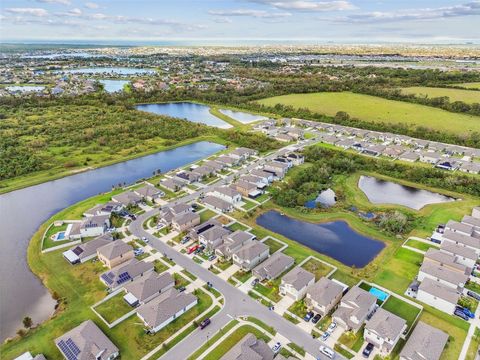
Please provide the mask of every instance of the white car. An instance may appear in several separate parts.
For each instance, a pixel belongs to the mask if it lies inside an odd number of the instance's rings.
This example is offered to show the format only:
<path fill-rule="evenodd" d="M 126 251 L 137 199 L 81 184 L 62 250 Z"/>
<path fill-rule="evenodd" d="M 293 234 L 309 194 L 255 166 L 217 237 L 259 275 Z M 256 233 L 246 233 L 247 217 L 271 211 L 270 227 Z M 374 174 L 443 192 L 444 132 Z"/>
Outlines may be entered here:
<path fill-rule="evenodd" d="M 280 342 L 277 342 L 272 348 L 272 350 L 274 353 L 275 354 L 279 352 L 282 346 Z"/>
<path fill-rule="evenodd" d="M 337 325 L 336 322 L 332 322 L 329 326 L 327 330 L 328 332 L 332 333 L 335 329 Z"/>
<path fill-rule="evenodd" d="M 319 351 L 324 355 L 331 359 L 334 359 L 335 357 L 335 352 L 331 349 L 323 345 L 319 347 Z"/>

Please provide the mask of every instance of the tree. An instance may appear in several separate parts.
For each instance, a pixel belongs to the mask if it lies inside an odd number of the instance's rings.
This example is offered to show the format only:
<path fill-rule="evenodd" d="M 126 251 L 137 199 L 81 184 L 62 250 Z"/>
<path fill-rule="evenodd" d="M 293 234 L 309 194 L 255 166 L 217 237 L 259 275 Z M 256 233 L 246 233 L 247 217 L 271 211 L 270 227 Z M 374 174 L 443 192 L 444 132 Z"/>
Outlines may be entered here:
<path fill-rule="evenodd" d="M 28 329 L 32 327 L 33 323 L 32 319 L 29 317 L 27 316 L 23 318 L 23 323 L 24 327 Z"/>

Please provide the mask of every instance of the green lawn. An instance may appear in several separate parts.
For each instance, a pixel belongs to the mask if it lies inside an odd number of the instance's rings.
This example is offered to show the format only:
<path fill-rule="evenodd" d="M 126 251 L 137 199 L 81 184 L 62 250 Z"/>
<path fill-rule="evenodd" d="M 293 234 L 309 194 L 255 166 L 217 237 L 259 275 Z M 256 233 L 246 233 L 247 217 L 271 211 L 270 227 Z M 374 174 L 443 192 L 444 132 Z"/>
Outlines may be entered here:
<path fill-rule="evenodd" d="M 182 269 L 184 270 L 181 270 L 181 272 L 193 281 L 194 281 L 198 278 L 197 277 L 187 270 L 186 269 Z"/>
<path fill-rule="evenodd" d="M 267 193 L 263 193 L 262 195 L 258 196 L 255 200 L 260 203 L 262 203 L 270 198 L 270 195 Z"/>
<path fill-rule="evenodd" d="M 189 285 L 190 283 L 189 281 L 182 276 L 177 273 L 174 273 L 173 275 L 175 282 L 175 288 L 185 287 Z"/>
<path fill-rule="evenodd" d="M 467 83 L 453 84 L 451 85 L 462 87 L 466 89 L 479 89 L 480 91 L 480 82 L 470 82 L 472 83 Z"/>
<path fill-rule="evenodd" d="M 205 284 L 203 287 L 205 290 L 213 294 L 215 298 L 218 298 L 222 296 L 222 294 L 214 288 L 213 287 L 209 287 L 209 286 Z"/>
<path fill-rule="evenodd" d="M 200 217 L 201 223 L 205 222 L 210 219 L 216 215 L 217 215 L 215 212 L 209 209 L 207 209 L 199 213 Z"/>
<path fill-rule="evenodd" d="M 378 97 L 348 92 L 323 92 L 325 93 L 294 94 L 272 97 L 257 101 L 264 105 L 274 107 L 277 103 L 298 108 L 307 108 L 314 112 L 333 116 L 340 111 L 345 111 L 351 116 L 362 120 L 383 123 L 404 124 L 411 127 L 423 126 L 432 129 L 459 134 L 465 134 L 475 131 L 480 132 L 480 122 L 479 117 L 454 113 L 436 108 L 405 102 L 385 99 Z"/>
<path fill-rule="evenodd" d="M 257 206 L 257 204 L 245 198 L 242 198 L 242 200 L 245 204 L 242 207 L 243 209 L 248 211 L 256 206 Z"/>
<path fill-rule="evenodd" d="M 461 101 L 468 103 L 480 103 L 480 92 L 476 91 L 456 89 L 447 88 L 427 87 L 420 87 L 409 87 L 401 89 L 402 93 L 409 94 L 414 94 L 418 97 L 425 97 L 429 98 L 442 97 L 448 97 L 450 102 Z"/>
<path fill-rule="evenodd" d="M 342 270 L 336 270 L 330 278 L 335 279 L 351 287 L 358 283 L 360 279 L 356 277 L 350 273 L 348 273 Z"/>
<path fill-rule="evenodd" d="M 306 352 L 303 347 L 295 343 L 292 342 L 287 344 L 287 346 L 291 348 L 291 349 L 295 351 L 302 356 L 305 356 Z"/>
<path fill-rule="evenodd" d="M 387 300 L 383 305 L 383 309 L 384 309 L 392 313 L 397 315 L 407 321 L 408 330 L 411 327 L 421 310 L 418 308 L 405 302 L 398 298 L 394 296 L 390 296 Z"/>
<path fill-rule="evenodd" d="M 248 321 L 253 323 L 261 327 L 274 336 L 276 335 L 277 331 L 272 327 L 266 324 L 260 320 L 254 317 L 249 316 L 247 319 Z"/>
<path fill-rule="evenodd" d="M 343 356 L 348 359 L 352 359 L 354 356 L 349 352 L 341 347 L 340 346 L 337 342 L 334 346 L 334 349 L 335 351 Z"/>
<path fill-rule="evenodd" d="M 127 304 L 123 297 L 125 294 L 123 291 L 97 306 L 95 309 L 108 323 L 112 323 L 114 321 L 127 313 L 134 309 Z"/>
<path fill-rule="evenodd" d="M 364 332 L 364 326 L 363 326 L 355 333 L 351 331 L 346 331 L 342 334 L 338 340 L 338 342 L 342 344 L 356 352 L 358 352 L 362 346 L 364 342 L 363 334 Z"/>
<path fill-rule="evenodd" d="M 480 294 L 480 284 L 476 283 L 472 281 L 470 281 L 464 286 L 468 289 L 471 290 Z"/>
<path fill-rule="evenodd" d="M 168 269 L 168 266 L 163 263 L 163 262 L 159 260 L 155 260 L 154 263 L 154 269 L 158 274 L 162 273 Z"/>
<path fill-rule="evenodd" d="M 243 231 L 247 230 L 247 227 L 244 225 L 238 222 L 236 222 L 231 225 L 227 227 L 232 231 L 242 230 Z"/>
<path fill-rule="evenodd" d="M 329 272 L 333 270 L 333 268 L 319 261 L 314 258 L 312 258 L 305 262 L 301 267 L 315 275 L 315 281 L 317 281 L 321 278 L 326 276 Z"/>
<path fill-rule="evenodd" d="M 426 252 L 427 250 L 431 248 L 435 249 L 439 249 L 439 246 L 433 243 L 429 244 L 419 241 L 411 239 L 404 244 L 406 245 Z"/>
<path fill-rule="evenodd" d="M 256 328 L 250 325 L 243 325 L 237 329 L 225 339 L 214 349 L 208 354 L 203 358 L 206 360 L 218 360 L 224 355 L 241 340 L 248 334 L 254 334 L 258 339 L 262 339 L 266 342 L 270 341 L 270 337 L 266 333 L 260 331 Z"/>
<path fill-rule="evenodd" d="M 57 233 L 63 231 L 67 230 L 68 224 L 66 223 L 62 224 L 64 225 L 59 226 L 55 226 L 52 224 L 45 235 L 43 242 L 43 249 L 47 249 L 53 247 L 65 244 L 71 241 L 69 240 L 54 241 L 51 237 Z"/>
<path fill-rule="evenodd" d="M 216 264 L 214 265 L 223 271 L 229 268 L 233 263 L 232 261 L 223 261 L 217 260 Z"/>
<path fill-rule="evenodd" d="M 473 335 L 466 355 L 465 360 L 475 360 L 477 355 L 477 349 L 479 348 L 480 344 L 480 328 L 476 327 Z"/>
<path fill-rule="evenodd" d="M 277 241 L 272 238 L 269 238 L 262 242 L 270 248 L 270 254 L 272 254 L 278 251 L 280 248 L 284 246 L 283 244 L 278 241 Z"/>
<path fill-rule="evenodd" d="M 295 302 L 287 309 L 289 310 L 290 312 L 302 318 L 306 315 L 307 311 L 307 307 L 304 300 L 300 300 Z"/>
<path fill-rule="evenodd" d="M 234 277 L 238 280 L 243 283 L 249 279 L 252 275 L 251 272 L 246 272 L 242 270 L 238 270 L 237 272 L 233 274 L 233 278 Z"/>
<path fill-rule="evenodd" d="M 264 283 L 258 283 L 254 286 L 254 290 L 261 294 L 269 299 L 274 302 L 277 302 L 281 300 L 281 297 L 278 292 L 280 283 L 279 279 L 271 281 L 268 281 Z"/>
<path fill-rule="evenodd" d="M 285 312 L 283 315 L 283 317 L 294 324 L 297 324 L 301 322 L 287 313 Z"/>

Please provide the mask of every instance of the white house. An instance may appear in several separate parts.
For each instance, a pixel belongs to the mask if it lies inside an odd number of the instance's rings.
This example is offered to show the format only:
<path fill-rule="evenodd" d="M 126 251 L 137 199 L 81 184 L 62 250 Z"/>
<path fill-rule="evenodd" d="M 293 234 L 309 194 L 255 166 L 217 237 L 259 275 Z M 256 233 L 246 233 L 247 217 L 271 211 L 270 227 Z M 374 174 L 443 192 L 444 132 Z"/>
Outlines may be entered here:
<path fill-rule="evenodd" d="M 315 276 L 311 273 L 301 267 L 297 266 L 281 278 L 281 284 L 279 288 L 279 291 L 282 296 L 287 296 L 297 301 L 302 299 L 305 295 L 308 287 L 314 284 L 315 280 Z"/>
<path fill-rule="evenodd" d="M 458 301 L 461 295 L 454 289 L 448 286 L 443 285 L 429 278 L 425 278 L 420 285 L 418 289 L 417 296 L 417 300 L 421 301 L 433 307 L 445 312 L 449 314 L 453 314 Z"/>
<path fill-rule="evenodd" d="M 364 339 L 368 342 L 373 344 L 384 354 L 389 354 L 393 349 L 399 340 L 407 325 L 406 321 L 398 316 L 380 307 L 371 318 L 371 319 L 366 322 L 364 333 Z"/>
<path fill-rule="evenodd" d="M 240 203 L 242 196 L 238 191 L 230 187 L 218 187 L 214 189 L 214 191 L 210 194 L 224 200 L 234 205 Z"/>

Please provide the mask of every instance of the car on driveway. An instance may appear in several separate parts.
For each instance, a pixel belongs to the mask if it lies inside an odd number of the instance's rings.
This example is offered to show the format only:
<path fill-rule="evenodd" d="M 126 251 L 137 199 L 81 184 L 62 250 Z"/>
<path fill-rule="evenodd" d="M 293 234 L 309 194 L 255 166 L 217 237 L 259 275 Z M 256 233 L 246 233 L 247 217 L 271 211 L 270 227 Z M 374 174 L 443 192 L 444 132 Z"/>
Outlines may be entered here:
<path fill-rule="evenodd" d="M 312 318 L 314 315 L 315 314 L 311 311 L 309 311 L 304 317 L 303 319 L 307 322 L 309 322 Z"/>
<path fill-rule="evenodd" d="M 334 331 L 337 326 L 336 322 L 333 321 L 328 327 L 327 332 L 328 332 L 332 333 Z"/>
<path fill-rule="evenodd" d="M 469 321 L 470 318 L 463 312 L 463 310 L 457 308 L 454 313 L 454 315 L 455 315 L 461 318 L 466 321 Z"/>
<path fill-rule="evenodd" d="M 212 261 L 216 259 L 216 255 L 212 255 L 207 258 L 209 259 L 207 260 Z"/>
<path fill-rule="evenodd" d="M 335 355 L 335 352 L 331 349 L 325 346 L 321 345 L 319 348 L 319 351 L 324 355 L 331 359 L 334 359 Z"/>
<path fill-rule="evenodd" d="M 259 281 L 259 280 L 260 279 L 256 278 L 251 282 L 251 286 L 255 286 Z"/>
<path fill-rule="evenodd" d="M 330 333 L 326 332 L 325 331 L 321 337 L 321 339 L 322 341 L 326 341 L 330 335 Z"/>
<path fill-rule="evenodd" d="M 461 310 L 464 314 L 470 318 L 475 318 L 475 314 L 472 312 L 467 308 L 459 306 L 458 307 L 457 305 L 456 310 Z"/>
<path fill-rule="evenodd" d="M 282 346 L 280 342 L 278 342 L 272 347 L 272 351 L 275 353 L 273 354 L 277 354 L 280 350 Z"/>
<path fill-rule="evenodd" d="M 476 293 L 471 291 L 467 291 L 467 295 L 471 297 L 477 299 L 475 300 L 480 300 L 480 295 Z"/>
<path fill-rule="evenodd" d="M 374 347 L 375 346 L 371 343 L 368 343 L 366 347 L 364 349 L 362 353 L 362 355 L 366 358 L 368 358 L 372 352 Z"/>
<path fill-rule="evenodd" d="M 317 314 L 313 317 L 312 322 L 312 323 L 316 324 L 321 319 L 321 315 L 319 314 Z"/>

